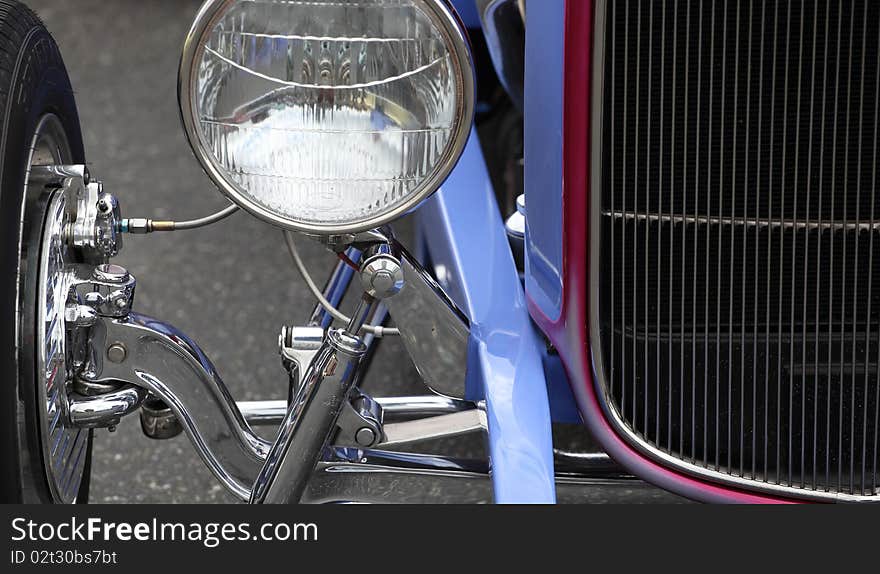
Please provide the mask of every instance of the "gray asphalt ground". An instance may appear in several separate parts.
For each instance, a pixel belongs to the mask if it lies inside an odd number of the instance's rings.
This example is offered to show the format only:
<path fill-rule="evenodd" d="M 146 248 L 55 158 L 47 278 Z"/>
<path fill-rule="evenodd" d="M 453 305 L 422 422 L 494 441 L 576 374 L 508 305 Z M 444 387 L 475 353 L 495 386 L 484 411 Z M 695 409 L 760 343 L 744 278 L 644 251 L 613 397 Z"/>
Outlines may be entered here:
<path fill-rule="evenodd" d="M 213 213 L 227 204 L 198 166 L 183 135 L 177 110 L 176 83 L 179 52 L 200 0 L 25 0 L 42 18 L 60 45 L 75 89 L 91 172 L 121 199 L 125 216 L 183 220 Z M 283 324 L 303 324 L 314 304 L 292 267 L 279 231 L 239 212 L 224 223 L 199 230 L 127 237 L 123 254 L 117 259 L 138 278 L 136 310 L 173 323 L 200 343 L 237 400 L 284 398 L 287 382 L 276 351 L 278 334 Z M 184 436 L 166 441 L 151 441 L 142 434 L 137 417 L 128 417 L 113 434 L 103 430 L 96 433 L 91 493 L 93 502 L 188 503 L 234 502 L 233 498 L 209 474 Z M 380 348 L 376 357 L 396 366 L 390 370 L 372 369 L 366 390 L 387 396 L 425 393 L 400 344 L 390 338 Z M 597 489 L 588 496 L 589 501 L 670 501 L 671 497 L 653 489 Z M 334 259 L 321 248 L 303 243 L 307 263 L 322 281 Z M 444 446 L 473 454 L 480 446 L 458 443 Z M 584 440 L 575 433 L 573 444 Z"/>

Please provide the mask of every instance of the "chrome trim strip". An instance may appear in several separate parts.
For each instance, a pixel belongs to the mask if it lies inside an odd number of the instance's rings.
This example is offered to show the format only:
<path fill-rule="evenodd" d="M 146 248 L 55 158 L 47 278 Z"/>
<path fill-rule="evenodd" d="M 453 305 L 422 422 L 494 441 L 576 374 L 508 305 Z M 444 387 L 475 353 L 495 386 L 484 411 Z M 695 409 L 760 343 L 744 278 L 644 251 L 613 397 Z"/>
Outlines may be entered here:
<path fill-rule="evenodd" d="M 667 224 L 689 224 L 734 226 L 775 230 L 782 229 L 788 229 L 816 231 L 880 231 L 880 222 L 870 223 L 861 223 L 785 220 L 750 219 L 742 218 L 702 216 L 695 216 L 676 214 L 651 214 L 603 210 L 601 215 L 619 220 Z"/>

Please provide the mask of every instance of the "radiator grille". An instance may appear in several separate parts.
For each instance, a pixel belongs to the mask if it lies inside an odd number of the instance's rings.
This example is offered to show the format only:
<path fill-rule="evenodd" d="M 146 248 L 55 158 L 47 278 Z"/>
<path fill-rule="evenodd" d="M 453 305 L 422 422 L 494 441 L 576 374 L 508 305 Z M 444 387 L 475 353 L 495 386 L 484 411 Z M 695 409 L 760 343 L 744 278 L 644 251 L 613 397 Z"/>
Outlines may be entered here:
<path fill-rule="evenodd" d="M 646 449 L 698 473 L 744 485 L 821 496 L 874 497 L 878 484 L 878 362 L 880 358 L 880 279 L 875 261 L 880 253 L 880 203 L 876 202 L 880 75 L 880 3 L 869 1 L 680 1 L 620 0 L 599 5 L 600 123 L 593 206 L 598 258 L 598 310 L 593 329 L 598 329 L 602 368 L 599 379 L 612 410 L 630 438 Z"/>

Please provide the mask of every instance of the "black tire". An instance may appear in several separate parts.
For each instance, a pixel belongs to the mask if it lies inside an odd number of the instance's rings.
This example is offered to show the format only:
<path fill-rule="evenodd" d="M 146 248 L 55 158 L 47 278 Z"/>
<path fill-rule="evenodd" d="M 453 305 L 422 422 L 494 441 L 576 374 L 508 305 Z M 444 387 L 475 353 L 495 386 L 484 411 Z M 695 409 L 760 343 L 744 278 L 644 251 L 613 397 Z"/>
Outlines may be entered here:
<path fill-rule="evenodd" d="M 36 261 L 46 208 L 46 194 L 25 192 L 31 144 L 40 119 L 49 114 L 57 115 L 67 139 L 69 156 L 64 163 L 84 164 L 85 160 L 78 116 L 71 84 L 56 43 L 37 16 L 23 4 L 14 0 L 0 0 L 0 268 L 0 420 L 0 501 L 7 503 L 54 502 L 49 485 L 43 453 L 36 381 L 36 353 L 34 341 L 37 269 Z M 87 501 L 91 455 L 91 438 L 89 434 L 84 474 L 78 491 L 77 502 Z"/>

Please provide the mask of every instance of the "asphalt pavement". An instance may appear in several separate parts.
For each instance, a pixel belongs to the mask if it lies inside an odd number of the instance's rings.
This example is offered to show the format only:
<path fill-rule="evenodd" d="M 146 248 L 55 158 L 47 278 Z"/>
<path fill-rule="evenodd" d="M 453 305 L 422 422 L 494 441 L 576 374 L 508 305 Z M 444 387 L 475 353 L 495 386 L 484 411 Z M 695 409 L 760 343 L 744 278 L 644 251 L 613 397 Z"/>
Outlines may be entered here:
<path fill-rule="evenodd" d="M 180 125 L 176 93 L 177 69 L 181 46 L 200 0 L 25 0 L 45 22 L 60 46 L 75 90 L 91 173 L 122 201 L 124 216 L 182 220 L 208 215 L 228 205 L 194 160 Z M 223 223 L 199 230 L 126 237 L 124 251 L 117 260 L 137 277 L 136 310 L 171 322 L 200 343 L 237 400 L 284 398 L 288 383 L 277 354 L 277 337 L 283 324 L 303 324 L 314 303 L 291 265 L 279 231 L 243 213 L 237 213 Z M 137 417 L 128 417 L 113 434 L 105 430 L 96 432 L 91 492 L 93 502 L 210 503 L 234 501 L 205 468 L 184 436 L 165 441 L 151 441 L 142 434 Z M 424 394 L 424 389 L 398 341 L 389 338 L 380 348 L 376 358 L 393 369 L 372 369 L 367 389 L 382 395 Z M 307 265 L 324 278 L 334 260 L 322 247 L 302 243 Z M 605 494 L 599 486 L 590 501 L 627 499 L 626 491 Z M 637 488 L 645 501 L 670 499 L 658 492 Z M 471 451 L 482 447 L 457 443 L 448 448 Z"/>

